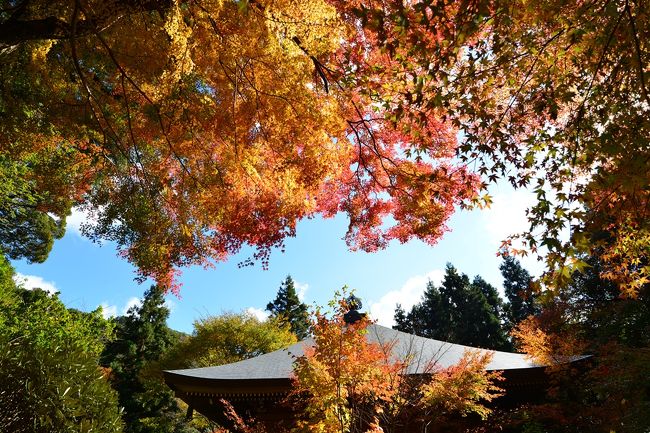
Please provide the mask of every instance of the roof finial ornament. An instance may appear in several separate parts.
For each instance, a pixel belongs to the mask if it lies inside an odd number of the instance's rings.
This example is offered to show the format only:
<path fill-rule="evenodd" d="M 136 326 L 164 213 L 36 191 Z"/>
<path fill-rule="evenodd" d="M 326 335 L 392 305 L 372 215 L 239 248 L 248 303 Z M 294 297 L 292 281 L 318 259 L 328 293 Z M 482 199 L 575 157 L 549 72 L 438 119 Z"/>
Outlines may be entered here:
<path fill-rule="evenodd" d="M 357 322 L 367 315 L 358 311 L 362 308 L 362 303 L 361 299 L 351 294 L 345 301 L 349 310 L 348 312 L 344 314 L 343 318 L 346 324 L 353 324 Z"/>

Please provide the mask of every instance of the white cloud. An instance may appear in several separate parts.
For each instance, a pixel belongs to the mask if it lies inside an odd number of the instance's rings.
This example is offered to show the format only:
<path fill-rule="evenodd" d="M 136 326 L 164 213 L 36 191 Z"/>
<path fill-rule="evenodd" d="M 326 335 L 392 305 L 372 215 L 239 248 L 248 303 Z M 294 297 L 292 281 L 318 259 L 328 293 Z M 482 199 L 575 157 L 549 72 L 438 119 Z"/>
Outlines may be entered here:
<path fill-rule="evenodd" d="M 139 298 L 135 297 L 131 297 L 126 303 L 122 310 L 122 315 L 126 315 L 127 314 L 129 309 L 133 307 L 138 307 L 142 305 L 142 300 Z"/>
<path fill-rule="evenodd" d="M 482 211 L 485 227 L 491 241 L 498 247 L 508 236 L 526 231 L 529 227 L 529 223 L 526 215 L 526 210 L 536 202 L 535 194 L 521 188 L 520 190 L 498 193 L 493 196 L 493 201 L 491 207 Z"/>
<path fill-rule="evenodd" d="M 296 281 L 294 281 L 294 285 L 297 290 L 297 295 L 300 301 L 303 302 L 305 298 L 305 294 L 309 288 L 309 284 L 305 283 L 300 283 Z"/>
<path fill-rule="evenodd" d="M 266 311 L 258 308 L 252 307 L 247 308 L 245 312 L 261 321 L 265 321 L 269 316 L 269 313 Z"/>
<path fill-rule="evenodd" d="M 31 290 L 35 288 L 39 288 L 51 294 L 55 293 L 60 291 L 56 287 L 54 282 L 46 281 L 42 277 L 33 275 L 27 275 L 19 273 L 16 273 L 14 277 L 14 281 L 26 289 Z"/>
<path fill-rule="evenodd" d="M 375 302 L 370 305 L 370 316 L 382 325 L 392 327 L 395 323 L 394 318 L 395 306 L 399 303 L 405 311 L 409 311 L 415 304 L 419 302 L 426 288 L 427 282 L 432 281 L 435 285 L 440 285 L 444 277 L 444 271 L 435 269 L 424 275 L 417 275 L 410 278 L 404 283 L 400 289 L 391 291 L 385 294 L 379 301 Z"/>
<path fill-rule="evenodd" d="M 113 305 L 108 305 L 108 304 L 104 302 L 99 305 L 102 309 L 102 315 L 104 319 L 108 319 L 108 318 L 117 316 L 117 307 Z"/>
<path fill-rule="evenodd" d="M 73 207 L 70 215 L 66 219 L 66 226 L 67 230 L 72 232 L 83 239 L 90 240 L 83 235 L 82 230 L 84 225 L 94 226 L 97 222 L 97 216 L 102 208 L 90 210 L 85 210 L 79 207 Z M 99 240 L 99 245 L 103 244 L 103 240 Z M 114 222 L 115 225 L 119 225 L 119 222 Z"/>
<path fill-rule="evenodd" d="M 135 297 L 130 297 L 126 302 L 124 306 L 120 309 L 115 305 L 111 305 L 107 302 L 103 302 L 99 305 L 102 307 L 102 314 L 105 319 L 110 317 L 114 317 L 118 315 L 118 311 L 122 315 L 126 315 L 131 307 L 140 307 L 142 304 L 142 299 Z M 165 307 L 167 307 L 171 312 L 177 305 L 171 300 L 167 299 L 164 303 Z"/>
<path fill-rule="evenodd" d="M 509 236 L 529 231 L 530 226 L 526 214 L 526 210 L 532 207 L 537 201 L 536 194 L 526 189 L 511 190 L 493 194 L 493 202 L 490 208 L 481 211 L 485 231 L 487 235 L 485 239 L 496 253 L 502 242 Z M 530 254 L 523 256 L 517 256 L 523 267 L 534 276 L 540 276 L 545 269 L 544 262 L 538 260 L 538 255 L 542 257 L 545 255 L 545 248 L 540 248 L 536 254 Z M 513 241 L 513 247 L 518 249 L 527 250 L 526 246 L 521 241 Z M 560 240 L 568 239 L 568 229 L 564 228 L 560 233 Z"/>
<path fill-rule="evenodd" d="M 66 220 L 66 228 L 74 233 L 80 237 L 84 237 L 82 235 L 81 228 L 82 224 L 89 222 L 90 218 L 88 214 L 79 208 L 76 207 L 72 209 L 71 215 L 68 216 Z"/>

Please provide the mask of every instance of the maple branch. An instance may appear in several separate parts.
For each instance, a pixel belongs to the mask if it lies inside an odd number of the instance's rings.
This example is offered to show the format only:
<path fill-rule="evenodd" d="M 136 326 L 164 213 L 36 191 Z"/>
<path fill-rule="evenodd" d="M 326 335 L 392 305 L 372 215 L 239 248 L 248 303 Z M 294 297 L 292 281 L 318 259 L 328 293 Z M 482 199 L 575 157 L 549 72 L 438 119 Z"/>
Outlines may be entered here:
<path fill-rule="evenodd" d="M 390 163 L 397 168 L 399 168 L 398 164 L 390 158 L 382 154 L 379 150 L 374 134 L 371 129 L 368 125 L 368 121 L 363 117 L 362 113 L 357 104 L 352 101 L 352 105 L 360 118 L 359 122 L 363 125 L 367 132 L 371 140 L 372 144 L 372 150 L 377 156 L 379 160 L 381 166 L 384 171 L 388 176 L 389 182 L 392 188 L 396 190 L 396 186 L 391 176 L 389 171 L 384 164 L 384 159 Z M 385 187 L 379 183 L 380 187 L 385 188 Z M 351 123 L 348 121 L 349 125 Z"/>
<path fill-rule="evenodd" d="M 392 159 L 387 157 L 380 152 L 377 145 L 374 134 L 368 125 L 357 105 L 353 101 L 352 103 L 360 119 L 357 123 L 362 124 L 366 130 L 372 142 L 372 151 L 376 154 L 383 169 L 387 175 L 391 189 L 397 189 L 390 172 L 384 164 L 384 160 L 386 160 L 396 167 L 400 167 Z M 329 94 L 329 81 L 326 74 L 334 75 L 334 71 L 323 64 L 303 46 L 299 37 L 295 36 L 291 39 L 300 50 L 308 56 L 312 61 L 316 71 L 323 83 L 325 93 Z M 387 189 L 387 186 L 382 184 L 374 175 L 363 162 L 363 158 L 361 152 L 359 152 L 360 161 L 373 180 L 383 189 Z M 363 142 L 353 122 L 348 120 L 347 123 L 352 129 L 356 137 L 359 144 Z M 249 3 L 264 11 L 264 7 L 254 0 L 250 0 Z M 343 89 L 339 82 L 335 81 L 340 89 Z M 410 195 L 407 190 L 404 192 Z"/>
<path fill-rule="evenodd" d="M 561 35 L 566 32 L 566 28 L 557 32 L 548 40 L 544 43 L 536 56 L 528 70 L 524 79 L 514 95 L 511 96 L 509 104 L 502 114 L 497 122 L 497 125 L 501 123 L 514 104 L 516 95 L 517 97 L 529 81 L 536 65 L 542 55 L 551 43 Z"/>
<path fill-rule="evenodd" d="M 504 59 L 508 61 L 495 61 L 495 65 L 482 69 L 474 71 L 472 74 L 468 73 L 461 73 L 454 79 L 458 81 L 470 79 L 471 80 L 476 80 L 480 77 L 484 77 L 487 73 L 495 73 L 501 70 L 508 69 L 511 64 L 515 62 L 521 58 L 530 56 L 530 52 L 524 52 L 507 59 Z"/>
<path fill-rule="evenodd" d="M 257 111 L 260 109 L 260 99 L 259 95 L 267 96 L 273 98 L 278 98 L 287 104 L 294 113 L 298 116 L 299 112 L 296 108 L 291 100 L 285 96 L 266 92 L 258 88 L 254 83 L 254 77 L 253 80 L 246 75 L 245 67 L 241 69 L 241 75 L 248 83 L 255 93 L 256 99 L 255 99 Z M 219 63 L 226 77 L 237 90 L 237 92 L 242 98 L 246 98 L 237 88 L 235 80 L 229 75 L 232 74 L 236 75 L 236 71 L 234 71 L 226 65 L 223 62 L 220 57 Z M 221 36 L 216 22 L 207 9 L 197 1 L 196 4 L 206 15 L 209 21 L 213 31 L 217 36 Z M 260 60 L 259 62 L 268 68 L 272 72 L 276 71 L 275 67 L 271 66 Z M 233 114 L 233 123 L 234 121 L 234 112 Z M 253 74 L 254 76 L 254 70 L 252 67 Z"/>
<path fill-rule="evenodd" d="M 125 81 L 124 75 L 121 75 L 121 83 L 122 91 L 124 94 L 124 102 L 126 111 L 129 134 L 135 153 L 137 164 L 134 164 L 137 170 L 141 171 L 143 177 L 146 183 L 153 185 L 148 179 L 146 171 L 142 162 L 141 153 L 138 147 L 136 139 L 133 132 L 131 111 L 130 111 L 128 94 L 126 90 Z M 152 192 L 155 188 L 151 188 Z"/>
<path fill-rule="evenodd" d="M 393 190 L 400 190 L 411 197 L 411 194 L 402 188 L 397 188 L 388 168 L 384 165 L 384 160 L 388 161 L 392 165 L 399 168 L 398 164 L 390 158 L 384 155 L 379 151 L 373 131 L 372 131 L 357 104 L 352 101 L 352 105 L 359 117 L 358 121 L 347 120 L 348 125 L 352 128 L 360 147 L 363 142 L 356 128 L 355 124 L 361 124 L 367 132 L 373 145 L 370 147 L 377 157 L 383 170 L 387 175 L 390 186 Z M 329 93 L 329 82 L 325 73 L 326 72 L 334 76 L 334 71 L 323 64 L 303 47 L 299 38 L 295 36 L 291 39 L 313 62 L 317 72 L 323 81 L 324 86 L 326 93 Z M 366 171 L 377 185 L 384 189 L 388 189 L 388 186 L 382 184 L 368 168 L 363 159 L 360 148 L 359 153 L 360 162 L 366 169 Z M 339 89 L 343 90 L 342 86 L 336 79 L 335 81 Z"/>
<path fill-rule="evenodd" d="M 581 118 L 584 114 L 584 109 L 586 102 L 593 87 L 596 77 L 602 66 L 609 47 L 613 39 L 615 33 L 619 25 L 623 15 L 621 12 L 618 17 L 618 18 L 607 39 L 605 46 L 602 51 L 595 69 L 584 97 L 579 108 L 578 113 L 576 117 L 576 122 L 578 122 L 578 129 L 579 127 L 579 122 Z"/>
<path fill-rule="evenodd" d="M 367 132 L 373 145 L 369 146 L 372 151 L 377 156 L 382 168 L 387 175 L 390 185 L 390 189 L 396 190 L 398 189 L 388 169 L 384 164 L 384 160 L 389 161 L 393 166 L 398 167 L 396 163 L 384 155 L 379 151 L 373 131 L 368 125 L 368 121 L 364 118 L 358 106 L 353 101 L 352 104 L 359 117 L 359 121 L 346 120 L 356 138 L 359 149 L 359 165 L 356 171 L 356 177 L 361 185 L 361 177 L 359 169 L 363 167 L 364 170 L 377 186 L 388 191 L 389 186 L 382 183 L 369 168 L 365 161 L 361 148 L 364 142 L 356 126 L 361 124 Z M 312 61 L 315 67 L 317 73 L 322 80 L 325 92 L 329 94 L 329 81 L 326 74 L 334 75 L 334 71 L 323 64 L 304 47 L 303 47 L 299 38 L 295 35 L 292 40 L 302 52 L 306 54 Z M 342 85 L 336 79 L 335 82 L 341 91 L 343 89 Z M 408 195 L 410 195 L 409 191 L 398 188 Z M 251 1 L 254 5 L 263 8 L 255 2 Z"/>
<path fill-rule="evenodd" d="M 359 173 L 361 166 L 365 169 L 366 173 L 371 177 L 373 181 L 383 189 L 388 189 L 386 185 L 384 185 L 378 180 L 374 174 L 368 167 L 363 156 L 362 149 L 362 145 L 363 141 L 355 125 L 350 121 L 346 121 L 351 128 L 356 137 L 358 145 L 359 151 L 359 164 L 356 171 L 357 178 L 361 185 L 361 177 Z"/>
<path fill-rule="evenodd" d="M 251 78 L 246 75 L 245 71 L 242 71 L 242 75 L 251 87 L 251 89 L 255 92 L 257 97 L 256 99 L 256 103 L 259 103 L 259 95 L 267 96 L 271 98 L 276 98 L 281 100 L 287 104 L 297 117 L 300 114 L 290 99 L 282 95 L 275 94 L 269 93 L 257 88 Z M 257 108 L 259 109 L 259 105 Z"/>
<path fill-rule="evenodd" d="M 625 10 L 629 20 L 635 47 L 636 59 L 638 73 L 641 87 L 641 91 L 647 103 L 650 104 L 650 99 L 646 85 L 643 66 L 642 52 L 634 18 L 632 15 L 630 6 L 628 0 L 626 0 L 625 6 Z"/>
<path fill-rule="evenodd" d="M 323 83 L 325 93 L 329 93 L 329 85 L 328 80 L 323 70 L 328 70 L 316 57 L 309 53 L 307 49 L 302 46 L 300 39 L 296 35 L 291 39 L 298 47 L 302 51 L 311 59 L 317 72 Z M 263 12 L 266 10 L 264 6 L 254 0 L 248 0 L 248 3 L 256 8 L 261 12 Z M 274 21 L 282 23 L 288 23 L 276 19 L 272 17 Z"/>
<path fill-rule="evenodd" d="M 164 124 L 160 108 L 141 88 L 126 72 L 122 65 L 118 61 L 109 45 L 99 32 L 96 32 L 95 35 L 106 50 L 113 63 L 117 67 L 120 72 L 122 77 L 126 79 L 134 88 L 153 108 L 160 127 L 171 154 L 177 161 L 185 173 L 198 185 L 202 185 L 202 183 L 189 169 L 185 163 L 175 150 L 169 136 Z"/>
<path fill-rule="evenodd" d="M 329 85 L 328 80 L 324 72 L 324 65 L 314 56 L 309 53 L 307 49 L 302 46 L 300 39 L 295 35 L 292 40 L 312 61 L 318 74 L 323 82 L 325 93 L 329 93 Z"/>
<path fill-rule="evenodd" d="M 82 71 L 76 48 L 76 34 L 79 10 L 80 5 L 78 0 L 76 0 L 71 19 L 71 29 L 70 42 L 71 54 L 73 61 L 73 65 L 78 76 L 86 93 L 87 104 L 89 107 L 93 118 L 104 135 L 104 140 L 106 140 L 106 132 L 98 115 L 92 100 L 96 99 Z M 119 137 L 113 129 L 110 122 L 101 108 L 101 104 L 98 103 L 102 118 L 112 134 L 115 145 L 129 163 L 131 163 L 128 153 L 120 147 Z"/>

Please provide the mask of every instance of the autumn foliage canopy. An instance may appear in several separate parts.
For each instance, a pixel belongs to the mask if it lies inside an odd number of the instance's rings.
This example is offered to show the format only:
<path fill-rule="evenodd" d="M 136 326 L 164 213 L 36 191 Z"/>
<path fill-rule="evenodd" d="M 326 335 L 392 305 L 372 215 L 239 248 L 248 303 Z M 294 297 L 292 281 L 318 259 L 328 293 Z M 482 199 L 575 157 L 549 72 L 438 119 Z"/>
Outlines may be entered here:
<path fill-rule="evenodd" d="M 620 283 L 625 295 L 633 296 L 650 275 L 648 264 L 648 109 L 648 11 L 638 2 L 506 2 L 497 0 L 429 1 L 250 0 L 246 1 L 194 0 L 106 0 L 0 1 L 0 179 L 0 241 L 8 255 L 43 261 L 72 206 L 82 207 L 94 216 L 84 230 L 91 238 L 113 240 L 142 275 L 170 286 L 178 267 L 219 262 L 249 244 L 258 250 L 253 258 L 266 262 L 270 251 L 295 233 L 297 221 L 317 215 L 348 214 L 349 226 L 345 239 L 351 247 L 373 252 L 393 240 L 405 242 L 414 237 L 434 244 L 446 229 L 445 222 L 457 207 L 489 204 L 486 186 L 503 178 L 517 187 L 534 187 L 539 201 L 530 213 L 531 230 L 522 235 L 523 247 L 510 240 L 503 247 L 511 251 L 548 252 L 552 279 L 559 280 L 585 265 L 578 257 L 594 248 L 604 249 L 608 264 L 602 275 Z M 560 235 L 569 228 L 569 240 Z"/>

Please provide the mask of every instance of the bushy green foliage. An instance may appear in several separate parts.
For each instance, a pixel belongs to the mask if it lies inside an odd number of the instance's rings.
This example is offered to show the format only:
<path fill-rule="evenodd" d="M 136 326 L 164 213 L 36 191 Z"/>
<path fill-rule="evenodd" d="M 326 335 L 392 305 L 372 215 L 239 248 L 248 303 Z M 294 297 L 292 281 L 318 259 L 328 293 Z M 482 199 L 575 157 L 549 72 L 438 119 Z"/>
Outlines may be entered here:
<path fill-rule="evenodd" d="M 608 265 L 598 256 L 580 257 L 585 265 L 581 270 L 572 273 L 566 285 L 559 289 L 542 291 L 538 298 L 539 313 L 524 320 L 514 329 L 518 342 L 534 360 L 565 359 L 572 355 L 592 355 L 576 363 L 559 365 L 550 370 L 553 385 L 543 404 L 533 405 L 522 411 L 514 411 L 515 424 L 523 422 L 540 427 L 537 431 L 565 433 L 598 432 L 636 433 L 649 431 L 650 419 L 650 284 L 645 284 L 638 288 L 636 299 L 622 297 L 619 284 L 601 278 Z"/>
<path fill-rule="evenodd" d="M 99 310 L 87 313 L 67 309 L 56 295 L 52 295 L 40 290 L 29 291 L 15 285 L 12 280 L 13 271 L 5 259 L 0 259 L 0 405 L 0 431 L 16 433 L 29 432 L 57 433 L 61 432 L 106 433 L 121 432 L 122 426 L 115 392 L 111 389 L 105 377 L 105 373 L 98 365 L 99 355 L 105 343 L 112 335 L 112 326 L 102 318 Z"/>
<path fill-rule="evenodd" d="M 650 283 L 639 287 L 637 299 L 620 296 L 620 290 L 617 284 L 601 278 L 604 268 L 603 263 L 597 257 L 593 256 L 584 259 L 588 266 L 581 272 L 573 272 L 571 280 L 558 298 L 546 302 L 546 307 L 561 307 L 567 325 L 577 327 L 581 337 L 590 343 L 592 349 L 614 341 L 629 348 L 650 348 Z"/>
<path fill-rule="evenodd" d="M 165 369 L 203 367 L 230 363 L 253 357 L 286 347 L 296 342 L 296 338 L 286 322 L 270 319 L 266 321 L 261 321 L 249 314 L 226 313 L 219 316 L 208 317 L 195 322 L 193 335 L 184 338 L 171 350 L 166 353 L 161 364 Z"/>
<path fill-rule="evenodd" d="M 600 277 L 605 264 L 596 256 L 583 258 L 588 266 L 580 272 L 574 272 L 570 281 L 559 295 L 545 300 L 541 314 L 541 325 L 558 338 L 573 336 L 583 344 L 584 352 L 594 355 L 588 370 L 577 380 L 573 377 L 565 378 L 564 387 L 554 396 L 553 403 L 562 410 L 577 428 L 573 429 L 563 427 L 564 431 L 587 431 L 646 432 L 650 427 L 650 284 L 639 286 L 637 299 L 621 297 L 619 285 Z"/>
<path fill-rule="evenodd" d="M 0 248 L 12 259 L 24 258 L 31 262 L 44 262 L 52 247 L 54 240 L 62 237 L 65 231 L 65 217 L 69 213 L 71 202 L 60 198 L 58 204 L 45 194 L 35 191 L 35 182 L 26 181 L 26 173 L 35 167 L 42 165 L 43 161 L 39 161 L 37 156 L 32 156 L 26 163 L 15 162 L 0 153 Z M 47 208 L 59 214 L 59 218 L 54 218 L 42 208 Z M 56 165 L 54 152 L 51 156 L 50 164 Z"/>

